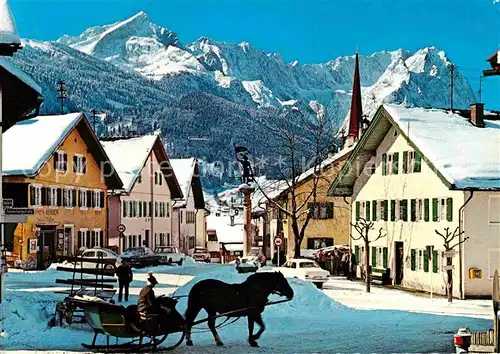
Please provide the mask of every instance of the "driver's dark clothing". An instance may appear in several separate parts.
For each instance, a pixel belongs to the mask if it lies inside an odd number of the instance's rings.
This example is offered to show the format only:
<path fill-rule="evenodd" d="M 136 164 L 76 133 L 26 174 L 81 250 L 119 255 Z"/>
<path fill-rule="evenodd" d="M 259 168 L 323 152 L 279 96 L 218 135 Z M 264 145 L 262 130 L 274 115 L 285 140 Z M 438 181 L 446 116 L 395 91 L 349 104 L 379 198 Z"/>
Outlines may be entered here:
<path fill-rule="evenodd" d="M 154 306 L 155 299 L 155 295 L 153 289 L 150 285 L 145 286 L 140 292 L 138 299 L 138 303 L 137 310 L 139 312 L 145 312 L 154 313 L 155 311 L 155 304 Z"/>

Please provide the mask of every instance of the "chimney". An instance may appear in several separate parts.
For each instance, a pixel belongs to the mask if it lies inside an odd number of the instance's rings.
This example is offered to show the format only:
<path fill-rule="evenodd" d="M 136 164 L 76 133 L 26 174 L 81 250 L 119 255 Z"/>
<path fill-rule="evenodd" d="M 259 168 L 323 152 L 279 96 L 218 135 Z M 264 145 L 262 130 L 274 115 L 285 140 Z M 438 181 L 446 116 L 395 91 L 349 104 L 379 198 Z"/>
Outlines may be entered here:
<path fill-rule="evenodd" d="M 479 127 L 485 127 L 484 120 L 484 104 L 482 103 L 472 103 L 470 107 L 470 121 L 474 126 Z"/>

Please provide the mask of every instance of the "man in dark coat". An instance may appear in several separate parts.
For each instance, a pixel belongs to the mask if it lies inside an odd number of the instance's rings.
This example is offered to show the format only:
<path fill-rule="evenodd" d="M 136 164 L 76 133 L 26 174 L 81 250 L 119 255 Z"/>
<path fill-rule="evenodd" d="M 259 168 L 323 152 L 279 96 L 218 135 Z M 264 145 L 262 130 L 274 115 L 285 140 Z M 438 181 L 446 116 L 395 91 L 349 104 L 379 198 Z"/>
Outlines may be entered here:
<path fill-rule="evenodd" d="M 350 278 L 351 280 L 355 280 L 356 278 L 356 271 L 357 261 L 356 256 L 354 252 L 352 252 L 352 248 L 349 252 L 350 254 Z"/>
<path fill-rule="evenodd" d="M 155 295 L 153 290 L 154 286 L 158 284 L 156 278 L 151 274 L 147 280 L 147 285 L 141 290 L 138 298 L 138 302 L 137 311 L 140 313 L 158 313 L 154 303 L 155 301 Z"/>
<path fill-rule="evenodd" d="M 129 286 L 133 279 L 133 275 L 131 267 L 129 266 L 127 262 L 123 262 L 116 270 L 116 274 L 118 278 L 119 286 L 118 302 L 122 302 L 123 289 L 125 294 L 124 295 L 126 303 L 128 301 L 129 293 Z"/>

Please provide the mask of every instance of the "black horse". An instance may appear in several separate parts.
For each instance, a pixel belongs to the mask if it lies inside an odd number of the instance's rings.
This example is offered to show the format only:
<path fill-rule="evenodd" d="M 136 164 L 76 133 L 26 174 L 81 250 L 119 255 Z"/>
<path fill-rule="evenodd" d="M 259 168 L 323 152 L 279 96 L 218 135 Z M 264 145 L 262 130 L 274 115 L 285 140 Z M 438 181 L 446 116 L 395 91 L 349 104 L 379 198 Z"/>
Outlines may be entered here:
<path fill-rule="evenodd" d="M 252 347 L 258 347 L 256 340 L 259 339 L 265 328 L 261 315 L 268 301 L 268 296 L 274 293 L 292 299 L 294 292 L 281 272 L 263 272 L 253 274 L 246 279 L 243 283 L 235 284 L 230 284 L 217 280 L 211 279 L 203 280 L 195 284 L 189 293 L 188 302 L 188 306 L 185 314 L 186 338 L 186 343 L 189 347 L 193 345 L 191 338 L 191 327 L 199 312 L 203 309 L 208 313 L 208 325 L 213 335 L 217 345 L 222 346 L 223 344 L 215 328 L 216 315 L 231 312 L 227 317 L 248 317 L 249 342 Z M 260 328 L 258 332 L 254 335 L 254 323 L 258 324 Z"/>

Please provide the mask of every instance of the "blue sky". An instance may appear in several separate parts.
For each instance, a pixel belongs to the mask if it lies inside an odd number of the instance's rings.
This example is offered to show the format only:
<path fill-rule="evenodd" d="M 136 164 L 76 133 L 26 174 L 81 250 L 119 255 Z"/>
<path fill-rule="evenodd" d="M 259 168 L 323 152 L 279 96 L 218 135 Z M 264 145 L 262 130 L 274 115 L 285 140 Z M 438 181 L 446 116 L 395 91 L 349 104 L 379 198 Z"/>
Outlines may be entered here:
<path fill-rule="evenodd" d="M 287 61 L 298 60 L 303 63 L 325 62 L 339 56 L 353 54 L 357 44 L 362 54 L 369 54 L 376 51 L 403 48 L 413 51 L 421 47 L 433 45 L 444 50 L 467 78 L 475 91 L 478 89 L 480 70 L 488 67 L 485 59 L 500 47 L 500 4 L 494 5 L 492 0 L 104 0 L 9 0 L 20 34 L 24 38 L 44 40 L 55 40 L 64 34 L 77 35 L 90 26 L 112 23 L 129 17 L 142 10 L 156 23 L 177 32 L 182 42 L 187 43 L 202 36 L 207 36 L 220 41 L 242 42 L 247 41 L 264 51 L 280 53 Z M 483 100 L 488 108 L 500 110 L 500 77 L 483 80 Z"/>

